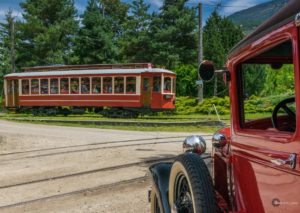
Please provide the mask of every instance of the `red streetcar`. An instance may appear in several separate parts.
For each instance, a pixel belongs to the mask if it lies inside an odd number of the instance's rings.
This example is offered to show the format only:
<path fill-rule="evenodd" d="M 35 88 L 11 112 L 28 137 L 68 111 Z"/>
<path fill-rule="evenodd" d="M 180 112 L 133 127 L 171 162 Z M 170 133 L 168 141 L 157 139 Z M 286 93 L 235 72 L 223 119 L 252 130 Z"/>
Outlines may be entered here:
<path fill-rule="evenodd" d="M 18 73 L 12 73 L 4 76 L 5 107 L 15 109 L 18 111 L 26 111 L 30 110 L 35 114 L 65 114 L 83 112 L 87 109 L 109 116 L 116 117 L 135 117 L 140 113 L 169 110 L 175 109 L 175 87 L 176 75 L 171 71 L 158 68 L 152 68 L 152 64 L 145 64 L 118 64 L 55 66 L 51 66 L 24 68 L 24 72 Z"/>

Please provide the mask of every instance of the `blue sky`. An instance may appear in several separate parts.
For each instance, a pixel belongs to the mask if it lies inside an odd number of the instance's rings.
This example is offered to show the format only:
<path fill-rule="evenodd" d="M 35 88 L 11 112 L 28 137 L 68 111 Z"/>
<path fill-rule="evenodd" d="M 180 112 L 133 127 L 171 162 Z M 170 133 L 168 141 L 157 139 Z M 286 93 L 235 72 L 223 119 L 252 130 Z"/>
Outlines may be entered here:
<path fill-rule="evenodd" d="M 245 9 L 253 6 L 260 3 L 266 2 L 271 0 L 189 0 L 187 6 L 196 6 L 200 2 L 204 3 L 203 4 L 204 21 L 214 9 L 216 4 L 221 2 L 221 6 L 218 11 L 223 15 L 229 15 L 237 11 Z M 5 14 L 9 8 L 12 8 L 14 12 L 14 16 L 21 18 L 22 16 L 22 11 L 18 4 L 25 0 L 0 0 L 0 21 L 3 20 Z M 144 0 L 151 5 L 151 11 L 157 11 L 161 6 L 164 0 Z M 86 4 L 88 0 L 75 0 L 75 5 L 79 13 L 81 13 L 84 11 Z M 125 2 L 130 2 L 133 0 L 122 0 Z"/>

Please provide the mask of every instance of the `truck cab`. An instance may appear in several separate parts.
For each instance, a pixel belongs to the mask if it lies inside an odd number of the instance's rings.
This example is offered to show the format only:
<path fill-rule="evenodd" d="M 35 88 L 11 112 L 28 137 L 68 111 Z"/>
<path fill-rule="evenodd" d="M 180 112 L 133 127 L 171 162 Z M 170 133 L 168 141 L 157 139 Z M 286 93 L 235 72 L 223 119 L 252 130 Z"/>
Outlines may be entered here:
<path fill-rule="evenodd" d="M 185 153 L 178 157 L 173 163 L 154 165 L 150 168 L 153 176 L 154 194 L 152 198 L 152 212 L 246 212 L 252 213 L 275 212 L 300 212 L 300 196 L 298 196 L 300 187 L 300 65 L 300 5 L 298 0 L 291 0 L 283 9 L 256 29 L 256 30 L 235 46 L 229 54 L 225 69 L 215 70 L 212 62 L 204 61 L 199 68 L 199 73 L 203 80 L 209 80 L 215 75 L 223 75 L 229 86 L 229 90 L 231 106 L 231 122 L 230 127 L 223 128 L 214 134 L 212 139 L 213 149 L 211 154 L 212 162 L 211 173 L 205 166 L 202 155 L 205 142 L 201 136 L 192 136 L 184 141 Z M 251 101 L 256 103 L 260 113 L 248 106 Z"/>

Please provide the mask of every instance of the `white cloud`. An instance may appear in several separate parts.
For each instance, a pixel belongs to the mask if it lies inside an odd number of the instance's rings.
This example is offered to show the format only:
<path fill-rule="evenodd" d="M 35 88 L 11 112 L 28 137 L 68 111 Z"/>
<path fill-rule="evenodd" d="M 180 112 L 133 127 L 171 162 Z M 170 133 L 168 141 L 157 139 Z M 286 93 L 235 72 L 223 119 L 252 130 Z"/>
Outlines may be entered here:
<path fill-rule="evenodd" d="M 79 3 L 76 3 L 75 6 L 77 10 L 79 13 L 80 14 L 84 12 L 86 8 L 86 6 Z"/>
<path fill-rule="evenodd" d="M 158 8 L 160 8 L 163 4 L 163 0 L 151 0 L 150 3 L 154 6 Z"/>
<path fill-rule="evenodd" d="M 225 15 L 229 15 L 235 12 L 249 8 L 254 6 L 260 3 L 262 3 L 262 1 L 256 0 L 230 0 L 225 3 L 222 4 L 223 7 L 221 7 L 221 13 Z"/>
<path fill-rule="evenodd" d="M 8 8 L 1 8 L 0 11 L 0 21 L 3 21 L 5 18 L 5 16 L 9 10 Z M 16 18 L 17 19 L 23 19 L 22 14 L 20 11 L 14 10 L 13 11 L 12 16 Z"/>

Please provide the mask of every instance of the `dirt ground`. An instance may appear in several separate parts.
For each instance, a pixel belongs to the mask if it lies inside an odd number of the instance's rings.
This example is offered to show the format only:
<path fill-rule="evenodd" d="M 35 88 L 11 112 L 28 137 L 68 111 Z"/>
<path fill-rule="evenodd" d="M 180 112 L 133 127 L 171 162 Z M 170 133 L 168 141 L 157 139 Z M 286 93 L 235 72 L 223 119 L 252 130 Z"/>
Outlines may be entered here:
<path fill-rule="evenodd" d="M 153 163 L 161 161 L 170 161 L 182 152 L 182 142 L 189 133 L 144 132 L 112 130 L 91 128 L 69 127 L 29 124 L 0 121 L 0 212 L 137 212 L 141 213 L 150 211 L 150 206 L 148 202 L 147 192 L 151 185 L 149 177 L 148 167 Z M 212 149 L 208 139 L 208 152 Z M 194 133 L 201 135 L 209 134 Z"/>

